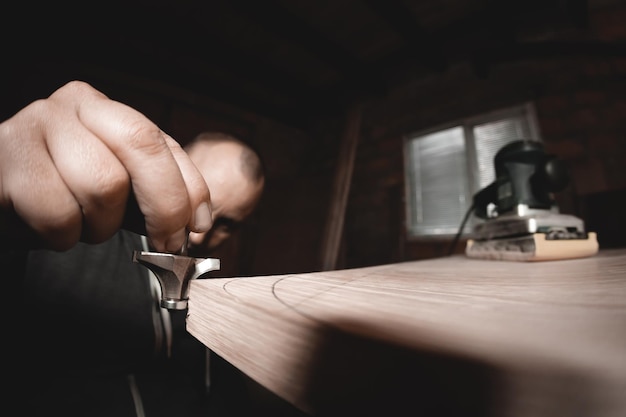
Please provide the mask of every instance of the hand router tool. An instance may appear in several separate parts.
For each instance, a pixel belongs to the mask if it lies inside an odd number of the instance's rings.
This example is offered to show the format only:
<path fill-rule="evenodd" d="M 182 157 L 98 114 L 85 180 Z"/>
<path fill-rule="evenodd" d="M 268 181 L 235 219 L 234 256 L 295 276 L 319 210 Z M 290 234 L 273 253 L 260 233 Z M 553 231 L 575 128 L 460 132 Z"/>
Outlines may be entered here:
<path fill-rule="evenodd" d="M 483 221 L 474 225 L 473 238 L 468 240 L 465 253 L 468 257 L 488 259 L 522 261 L 539 261 L 586 257 L 594 254 L 599 250 L 595 232 L 586 232 L 583 220 L 571 215 L 560 214 L 552 193 L 564 190 L 569 181 L 565 166 L 555 156 L 545 153 L 542 143 L 535 141 L 521 140 L 510 143 L 499 150 L 494 159 L 496 178 L 492 183 L 474 195 L 474 215 Z"/>

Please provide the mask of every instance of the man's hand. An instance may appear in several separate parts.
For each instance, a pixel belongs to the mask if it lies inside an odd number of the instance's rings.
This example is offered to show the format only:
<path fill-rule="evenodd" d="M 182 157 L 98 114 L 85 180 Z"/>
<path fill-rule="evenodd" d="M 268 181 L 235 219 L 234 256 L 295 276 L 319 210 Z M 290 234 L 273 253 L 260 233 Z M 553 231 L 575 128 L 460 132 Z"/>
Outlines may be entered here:
<path fill-rule="evenodd" d="M 31 247 L 41 246 L 58 250 L 68 249 L 80 240 L 91 243 L 101 242 L 111 237 L 121 226 L 129 194 L 132 190 L 145 220 L 145 230 L 155 250 L 174 252 L 181 249 L 186 237 L 186 229 L 203 233 L 211 227 L 210 195 L 205 181 L 179 144 L 138 111 L 110 99 L 86 83 L 75 81 L 63 86 L 46 99 L 34 102 L 0 125 L 0 214 L 5 220 L 16 214 L 28 227 L 23 236 L 6 234 L 7 227 L 0 224 L 1 238 L 4 245 L 19 241 L 33 231 L 40 241 L 30 243 Z"/>

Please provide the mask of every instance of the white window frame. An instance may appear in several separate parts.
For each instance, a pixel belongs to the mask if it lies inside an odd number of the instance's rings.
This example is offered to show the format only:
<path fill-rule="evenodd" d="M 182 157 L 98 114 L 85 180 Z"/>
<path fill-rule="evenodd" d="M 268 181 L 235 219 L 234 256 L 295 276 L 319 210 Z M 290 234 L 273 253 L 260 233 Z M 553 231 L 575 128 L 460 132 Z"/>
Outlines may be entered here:
<path fill-rule="evenodd" d="M 412 206 L 417 199 L 412 197 L 414 192 L 411 188 L 411 184 L 418 180 L 413 180 L 413 163 L 410 150 L 412 141 L 437 132 L 462 126 L 465 143 L 466 178 L 459 178 L 459 181 L 467 181 L 465 196 L 459 196 L 460 204 L 464 213 L 469 209 L 474 194 L 484 187 L 479 184 L 480 172 L 478 164 L 475 138 L 473 132 L 475 126 L 508 118 L 525 116 L 527 121 L 530 135 L 527 139 L 542 141 L 534 105 L 532 102 L 526 102 L 519 105 L 497 110 L 466 118 L 409 134 L 404 136 L 405 176 L 405 215 L 407 240 L 442 239 L 449 239 L 456 235 L 463 219 L 459 218 L 455 228 L 443 227 L 423 226 L 416 219 L 420 208 Z M 464 228 L 463 235 L 470 233 L 476 219 L 470 216 Z M 489 163 L 493 170 L 493 160 Z"/>

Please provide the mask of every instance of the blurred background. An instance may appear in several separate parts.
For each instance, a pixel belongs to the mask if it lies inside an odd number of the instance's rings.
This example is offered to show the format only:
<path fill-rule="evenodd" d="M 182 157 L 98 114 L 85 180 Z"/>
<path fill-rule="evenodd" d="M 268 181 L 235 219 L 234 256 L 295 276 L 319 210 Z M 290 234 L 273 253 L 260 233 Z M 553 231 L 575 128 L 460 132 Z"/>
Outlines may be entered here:
<path fill-rule="evenodd" d="M 71 79 L 85 80 L 110 97 L 137 108 L 183 145 L 204 129 L 233 133 L 258 148 L 267 166 L 267 188 L 257 213 L 217 255 L 222 259 L 221 276 L 281 274 L 356 267 L 446 256 L 473 194 L 491 180 L 493 151 L 508 141 L 524 138 L 542 141 L 547 151 L 564 160 L 572 181 L 556 198 L 561 212 L 582 217 L 589 231 L 596 231 L 601 248 L 626 246 L 626 79 L 626 1 L 608 0 L 411 0 L 115 1 L 66 5 L 61 2 L 25 2 L 3 6 L 2 118 L 6 119 L 33 100 L 47 96 Z M 454 250 L 462 253 L 465 235 Z"/>

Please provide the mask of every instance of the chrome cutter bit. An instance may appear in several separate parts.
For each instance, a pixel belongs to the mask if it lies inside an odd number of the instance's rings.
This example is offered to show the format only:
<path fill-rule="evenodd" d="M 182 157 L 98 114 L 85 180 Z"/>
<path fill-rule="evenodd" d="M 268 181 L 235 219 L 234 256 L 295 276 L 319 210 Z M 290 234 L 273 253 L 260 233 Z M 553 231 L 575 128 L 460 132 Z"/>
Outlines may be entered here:
<path fill-rule="evenodd" d="M 187 250 L 187 243 L 186 241 L 180 254 L 176 254 L 147 251 L 141 251 L 135 250 L 133 253 L 133 262 L 143 265 L 152 271 L 159 281 L 161 288 L 161 307 L 174 310 L 183 310 L 187 308 L 189 292 L 190 281 L 199 277 L 211 271 L 220 269 L 220 260 L 213 258 L 197 258 L 186 256 Z"/>

